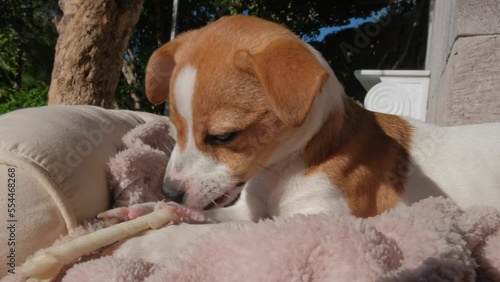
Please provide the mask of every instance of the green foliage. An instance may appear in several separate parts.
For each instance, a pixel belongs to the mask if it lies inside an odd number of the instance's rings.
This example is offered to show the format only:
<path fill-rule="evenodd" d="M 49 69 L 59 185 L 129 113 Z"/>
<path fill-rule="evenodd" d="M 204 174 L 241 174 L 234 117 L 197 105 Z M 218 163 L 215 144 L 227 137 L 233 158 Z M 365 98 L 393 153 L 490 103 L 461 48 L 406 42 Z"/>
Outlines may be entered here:
<path fill-rule="evenodd" d="M 17 74 L 17 70 L 15 67 L 16 64 L 14 55 L 16 51 L 16 46 L 14 45 L 15 31 L 10 28 L 6 28 L 1 31 L 0 36 L 0 67 L 3 71 L 0 75 L 8 76 L 13 77 Z"/>
<path fill-rule="evenodd" d="M 52 21 L 53 17 L 58 15 L 59 12 L 56 0 L 34 0 L 30 1 L 12 0 L 2 0 L 0 3 L 0 87 L 25 87 L 30 88 L 35 87 L 38 81 L 43 81 L 49 83 L 53 64 L 55 43 L 57 39 L 57 32 Z"/>
<path fill-rule="evenodd" d="M 30 1 L 12 0 L 1 0 L 0 5 L 0 114 L 21 108 L 42 106 L 47 104 L 48 86 L 52 69 L 57 32 L 51 18 L 58 15 L 57 0 L 34 0 Z"/>
<path fill-rule="evenodd" d="M 164 113 L 163 112 L 162 106 L 156 106 L 150 103 L 147 99 L 145 95 L 144 88 L 144 79 L 140 80 L 136 83 L 129 85 L 122 76 L 116 92 L 115 99 L 115 103 L 117 104 L 118 108 L 125 109 L 137 110 L 138 107 L 142 111 L 160 114 Z"/>
<path fill-rule="evenodd" d="M 20 89 L 18 90 L 10 88 L 0 88 L 0 114 L 4 114 L 4 113 L 18 109 L 32 107 L 37 107 L 42 106 L 47 104 L 48 92 L 49 87 L 42 83 L 39 87 L 30 89 Z"/>

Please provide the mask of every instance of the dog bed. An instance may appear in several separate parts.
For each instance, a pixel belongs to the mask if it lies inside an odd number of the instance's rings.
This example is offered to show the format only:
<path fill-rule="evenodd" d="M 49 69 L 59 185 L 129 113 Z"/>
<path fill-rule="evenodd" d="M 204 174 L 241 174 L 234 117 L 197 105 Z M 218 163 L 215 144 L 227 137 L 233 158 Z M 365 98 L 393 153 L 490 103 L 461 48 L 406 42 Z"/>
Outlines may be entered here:
<path fill-rule="evenodd" d="M 235 222 L 205 225 L 188 225 L 166 226 L 160 229 L 146 232 L 111 247 L 103 249 L 81 258 L 65 268 L 55 280 L 60 281 L 500 281 L 500 213 L 493 208 L 482 206 L 461 209 L 450 200 L 442 198 L 428 198 L 409 207 L 399 207 L 373 218 L 361 219 L 346 215 L 331 217 L 320 215 L 299 216 L 253 222 Z M 123 149 L 109 161 L 109 184 L 113 192 L 115 206 L 124 206 L 142 202 L 162 200 L 163 196 L 159 193 L 163 174 L 173 142 L 167 134 L 168 128 L 165 122 L 157 121 L 140 125 L 123 137 Z M 94 220 L 79 227 L 54 244 L 59 244 L 109 225 L 111 223 Z M 129 244 L 139 246 L 136 253 L 124 253 L 119 250 Z M 5 277 L 5 281 L 25 281 L 25 277 L 13 275 Z"/>

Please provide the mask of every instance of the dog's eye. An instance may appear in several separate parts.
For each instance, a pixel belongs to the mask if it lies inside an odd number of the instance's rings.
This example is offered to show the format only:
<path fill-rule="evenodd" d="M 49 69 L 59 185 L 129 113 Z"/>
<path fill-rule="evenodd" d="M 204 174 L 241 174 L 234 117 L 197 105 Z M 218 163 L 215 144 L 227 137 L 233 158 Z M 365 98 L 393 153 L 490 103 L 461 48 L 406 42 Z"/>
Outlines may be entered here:
<path fill-rule="evenodd" d="M 240 131 L 234 131 L 236 132 L 231 132 L 223 134 L 215 135 L 207 135 L 205 139 L 205 143 L 211 145 L 223 145 L 228 143 L 235 139 L 240 133 Z"/>

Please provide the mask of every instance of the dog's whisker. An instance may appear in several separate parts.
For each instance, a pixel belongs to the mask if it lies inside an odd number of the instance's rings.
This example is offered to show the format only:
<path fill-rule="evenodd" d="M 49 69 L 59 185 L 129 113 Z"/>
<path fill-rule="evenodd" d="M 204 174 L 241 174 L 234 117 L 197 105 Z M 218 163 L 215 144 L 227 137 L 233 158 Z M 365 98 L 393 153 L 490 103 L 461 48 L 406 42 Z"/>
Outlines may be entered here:
<path fill-rule="evenodd" d="M 169 145 L 164 142 L 163 141 L 163 145 L 165 148 L 169 153 L 170 154 L 172 154 L 172 150 Z"/>
<path fill-rule="evenodd" d="M 232 197 L 224 193 L 216 191 L 212 191 L 215 193 L 219 195 L 219 196 L 223 196 L 227 198 L 231 199 Z"/>
<path fill-rule="evenodd" d="M 163 141 L 162 143 L 161 141 L 161 145 L 169 152 L 170 155 L 172 153 L 172 149 L 171 149 L 169 144 L 167 142 L 169 141 Z"/>
<path fill-rule="evenodd" d="M 217 206 L 216 202 L 214 202 L 216 201 L 212 199 L 211 202 L 214 206 Z"/>

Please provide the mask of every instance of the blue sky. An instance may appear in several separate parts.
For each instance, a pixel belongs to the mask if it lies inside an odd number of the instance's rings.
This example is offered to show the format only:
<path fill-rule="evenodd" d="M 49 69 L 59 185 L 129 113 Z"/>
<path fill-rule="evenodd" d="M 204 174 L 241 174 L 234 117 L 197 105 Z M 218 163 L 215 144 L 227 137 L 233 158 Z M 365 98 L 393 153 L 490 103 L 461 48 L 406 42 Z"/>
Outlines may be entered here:
<path fill-rule="evenodd" d="M 387 12 L 388 8 L 383 8 L 376 12 L 372 13 L 372 15 L 368 17 L 364 18 L 351 18 L 349 24 L 341 26 L 336 26 L 324 27 L 319 29 L 319 35 L 314 38 L 311 38 L 307 36 L 302 36 L 302 39 L 306 41 L 322 41 L 327 35 L 338 32 L 342 30 L 351 28 L 355 28 L 363 24 L 370 22 L 376 22 Z M 248 15 L 249 11 L 245 9 L 241 14 Z"/>
<path fill-rule="evenodd" d="M 345 29 L 355 28 L 363 24 L 370 22 L 376 22 L 384 15 L 388 8 L 384 8 L 379 11 L 374 13 L 370 16 L 365 18 L 351 18 L 349 24 L 341 26 L 336 26 L 324 27 L 319 29 L 319 35 L 313 38 L 306 36 L 301 37 L 306 41 L 312 41 L 310 40 L 318 41 L 322 41 L 327 35 L 338 32 Z"/>

